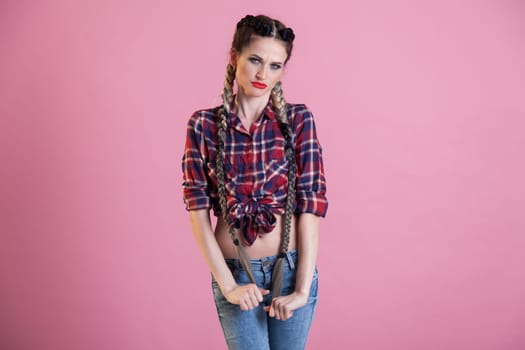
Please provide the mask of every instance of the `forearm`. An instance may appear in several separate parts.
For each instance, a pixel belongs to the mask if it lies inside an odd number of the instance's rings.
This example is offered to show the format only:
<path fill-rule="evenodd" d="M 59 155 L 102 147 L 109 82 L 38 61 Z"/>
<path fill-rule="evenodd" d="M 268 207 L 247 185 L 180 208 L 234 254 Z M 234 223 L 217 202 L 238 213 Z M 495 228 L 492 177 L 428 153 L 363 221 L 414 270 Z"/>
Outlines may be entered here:
<path fill-rule="evenodd" d="M 310 290 L 317 259 L 319 240 L 319 217 L 313 214 L 307 213 L 299 214 L 297 227 L 298 231 L 297 236 L 298 262 L 295 292 L 301 294 L 308 295 Z"/>
<path fill-rule="evenodd" d="M 190 211 L 190 217 L 193 233 L 202 254 L 210 270 L 222 291 L 225 294 L 234 289 L 237 285 L 228 267 L 225 262 L 223 254 L 218 244 L 211 226 L 209 212 L 206 208 L 199 210 L 194 210 Z"/>

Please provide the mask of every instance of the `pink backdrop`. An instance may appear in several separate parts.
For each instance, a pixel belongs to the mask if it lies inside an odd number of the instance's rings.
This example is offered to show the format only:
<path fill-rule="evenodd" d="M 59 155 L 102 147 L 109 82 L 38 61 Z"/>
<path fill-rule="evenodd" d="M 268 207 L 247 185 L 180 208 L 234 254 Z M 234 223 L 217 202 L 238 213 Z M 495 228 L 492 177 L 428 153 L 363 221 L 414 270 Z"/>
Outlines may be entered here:
<path fill-rule="evenodd" d="M 322 222 L 320 256 L 320 302 L 308 349 L 413 350 L 511 350 L 525 349 L 525 101 L 525 4 L 520 1 L 358 1 L 286 2 L 271 0 L 252 4 L 238 0 L 226 2 L 116 1 L 3 1 L 0 5 L 0 348 L 8 350 L 117 349 L 225 349 L 210 290 L 210 275 L 192 237 L 181 197 L 181 159 L 187 119 L 195 109 L 218 104 L 234 23 L 246 13 L 263 13 L 280 18 L 296 30 L 296 48 L 285 74 L 284 87 L 288 101 L 307 103 L 314 111 L 325 156 L 330 205 L 327 218 Z"/>

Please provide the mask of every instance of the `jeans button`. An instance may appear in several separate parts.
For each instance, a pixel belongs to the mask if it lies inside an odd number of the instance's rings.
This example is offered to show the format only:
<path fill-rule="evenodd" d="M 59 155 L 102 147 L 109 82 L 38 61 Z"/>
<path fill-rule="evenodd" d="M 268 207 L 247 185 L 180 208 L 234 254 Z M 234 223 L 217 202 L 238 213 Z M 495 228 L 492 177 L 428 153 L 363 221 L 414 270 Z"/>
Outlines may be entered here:
<path fill-rule="evenodd" d="M 262 265 L 266 267 L 267 266 L 270 264 L 270 261 L 266 260 L 267 261 L 263 261 Z"/>

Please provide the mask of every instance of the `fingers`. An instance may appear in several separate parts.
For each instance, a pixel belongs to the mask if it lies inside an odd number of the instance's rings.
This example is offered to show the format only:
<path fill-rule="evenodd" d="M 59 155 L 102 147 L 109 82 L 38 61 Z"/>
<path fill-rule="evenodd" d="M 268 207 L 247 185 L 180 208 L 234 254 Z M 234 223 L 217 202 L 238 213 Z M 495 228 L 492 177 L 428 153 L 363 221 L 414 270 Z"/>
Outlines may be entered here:
<path fill-rule="evenodd" d="M 250 303 L 244 300 L 241 300 L 239 303 L 240 309 L 244 311 L 248 311 L 254 308 L 250 305 Z"/>
<path fill-rule="evenodd" d="M 272 300 L 272 304 L 268 307 L 265 307 L 265 310 L 269 312 L 269 317 L 274 317 L 278 320 L 287 320 L 293 316 L 293 312 L 289 304 L 286 299 L 282 298 L 276 298 Z"/>
<path fill-rule="evenodd" d="M 258 288 L 255 284 L 249 284 L 238 287 L 234 292 L 235 296 L 236 297 L 232 298 L 237 300 L 236 304 L 238 304 L 243 311 L 248 311 L 253 309 L 257 307 L 263 300 L 263 295 L 269 294 L 269 290 L 263 289 Z"/>
<path fill-rule="evenodd" d="M 255 288 L 252 288 L 248 291 L 247 296 L 248 300 L 249 300 L 252 307 L 253 308 L 255 308 L 261 301 L 262 303 L 262 296 L 258 288 L 254 289 Z"/>
<path fill-rule="evenodd" d="M 271 305 L 265 308 L 266 311 L 268 311 L 270 317 L 274 317 L 279 320 L 287 320 L 293 316 L 293 311 L 298 309 L 302 307 L 306 304 L 308 300 L 308 296 L 301 293 L 294 292 L 290 294 L 285 296 L 280 296 L 273 299 Z"/>
<path fill-rule="evenodd" d="M 257 285 L 252 283 L 246 285 L 238 286 L 224 296 L 230 303 L 239 305 L 240 309 L 244 311 L 248 311 L 253 309 L 257 307 L 263 300 L 264 296 L 269 294 L 270 290 L 257 287 Z"/>
<path fill-rule="evenodd" d="M 291 295 L 277 297 L 273 299 L 270 306 L 264 306 L 263 309 L 267 312 L 270 317 L 274 317 L 275 319 L 284 321 L 290 319 L 293 315 L 293 311 L 305 305 L 307 300 L 303 295 L 296 293 L 289 294 Z M 238 304 L 241 310 L 248 311 L 258 307 L 263 300 L 263 296 L 267 295 L 271 292 L 265 289 L 259 288 L 254 284 L 249 284 L 238 287 L 228 295 L 228 300 L 234 304 Z"/>

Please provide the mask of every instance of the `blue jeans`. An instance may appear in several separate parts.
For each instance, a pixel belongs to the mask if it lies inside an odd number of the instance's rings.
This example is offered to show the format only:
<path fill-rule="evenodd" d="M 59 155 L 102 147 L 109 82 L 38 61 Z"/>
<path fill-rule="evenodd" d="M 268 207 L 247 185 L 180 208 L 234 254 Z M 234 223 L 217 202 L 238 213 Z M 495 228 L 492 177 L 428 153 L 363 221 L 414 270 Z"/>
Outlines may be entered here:
<path fill-rule="evenodd" d="M 294 311 L 293 316 L 284 322 L 268 316 L 263 307 L 271 304 L 272 297 L 271 293 L 265 296 L 263 302 L 257 307 L 249 311 L 242 311 L 239 306 L 228 302 L 223 295 L 217 282 L 212 278 L 212 287 L 219 318 L 229 349 L 244 350 L 286 349 L 287 350 L 304 349 L 317 303 L 318 273 L 316 267 L 307 304 L 301 308 Z M 260 259 L 250 260 L 257 286 L 271 290 L 272 268 L 277 259 L 277 255 Z M 288 252 L 286 259 L 282 295 L 287 295 L 293 292 L 295 288 L 297 257 L 297 251 Z M 236 282 L 241 285 L 250 283 L 247 274 L 238 259 L 226 259 L 227 264 L 231 271 Z"/>

